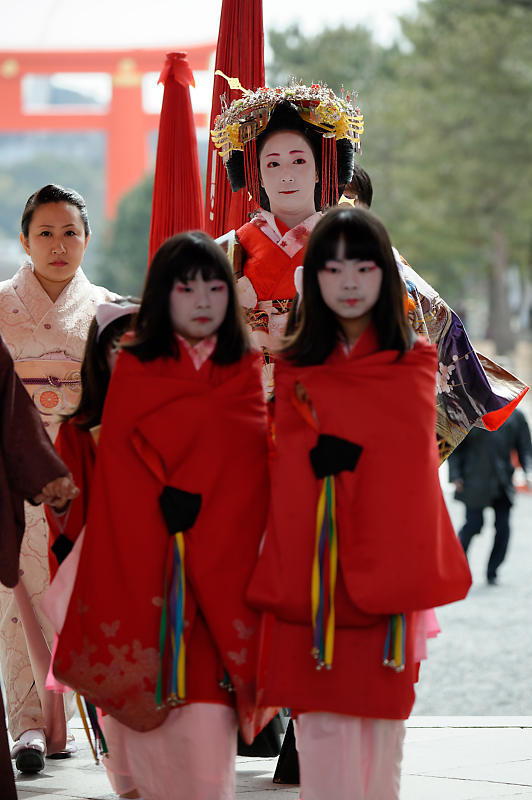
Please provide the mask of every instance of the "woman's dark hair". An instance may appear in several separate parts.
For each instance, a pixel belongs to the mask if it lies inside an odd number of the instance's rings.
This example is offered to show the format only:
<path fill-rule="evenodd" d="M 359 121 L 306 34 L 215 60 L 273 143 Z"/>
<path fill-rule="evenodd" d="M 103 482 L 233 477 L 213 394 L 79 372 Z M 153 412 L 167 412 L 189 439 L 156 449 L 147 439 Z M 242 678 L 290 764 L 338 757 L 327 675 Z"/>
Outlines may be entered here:
<path fill-rule="evenodd" d="M 303 282 L 303 296 L 298 312 L 300 316 L 295 332 L 286 339 L 281 352 L 283 357 L 302 366 L 321 364 L 327 359 L 336 345 L 340 326 L 335 315 L 322 298 L 317 276 L 319 271 L 323 270 L 326 262 L 336 258 L 338 243 L 343 239 L 345 243 L 345 258 L 374 261 L 382 270 L 382 281 L 379 297 L 371 312 L 377 335 L 380 349 L 398 350 L 400 355 L 410 348 L 411 338 L 404 302 L 404 289 L 386 229 L 380 220 L 365 208 L 342 205 L 328 211 L 314 229 L 309 240 L 304 261 Z"/>
<path fill-rule="evenodd" d="M 111 374 L 108 365 L 107 356 L 108 346 L 116 339 L 120 337 L 130 329 L 134 314 L 128 313 L 110 322 L 103 330 L 98 339 L 98 323 L 94 316 L 89 328 L 81 370 L 81 383 L 82 387 L 79 405 L 73 413 L 64 416 L 63 421 L 74 418 L 74 425 L 86 431 L 100 423 Z M 127 305 L 140 302 L 135 298 L 124 297 L 113 302 L 118 305 Z"/>
<path fill-rule="evenodd" d="M 34 212 L 39 206 L 50 203 L 66 202 L 78 208 L 83 224 L 86 238 L 91 234 L 87 210 L 85 200 L 79 193 L 72 189 L 66 188 L 59 185 L 50 184 L 43 187 L 31 195 L 27 201 L 21 219 L 21 231 L 26 239 L 29 234 L 29 228 Z"/>
<path fill-rule="evenodd" d="M 355 161 L 351 180 L 344 186 L 344 194 L 349 197 L 355 194 L 359 201 L 369 208 L 371 206 L 373 194 L 372 182 L 367 172 Z"/>
<path fill-rule="evenodd" d="M 322 145 L 323 139 L 322 132 L 317 128 L 305 122 L 299 114 L 295 105 L 287 100 L 282 100 L 276 105 L 271 114 L 269 122 L 265 129 L 256 139 L 256 146 L 257 160 L 259 161 L 261 152 L 269 136 L 280 131 L 293 131 L 305 137 L 310 144 L 314 157 L 319 180 L 315 188 L 315 206 L 317 210 L 321 210 L 322 187 L 321 183 L 322 161 Z M 351 178 L 354 162 L 354 152 L 353 145 L 346 138 L 336 141 L 337 157 L 337 167 L 339 191 L 340 196 L 344 186 Z M 227 173 L 233 192 L 246 186 L 244 164 L 244 156 L 241 151 L 235 150 L 226 164 Z M 267 195 L 261 185 L 260 190 L 260 207 L 266 210 L 270 211 L 270 204 Z"/>
<path fill-rule="evenodd" d="M 199 273 L 204 280 L 221 280 L 228 286 L 228 304 L 225 317 L 218 331 L 217 344 L 211 359 L 218 364 L 227 364 L 237 362 L 251 346 L 240 307 L 237 301 L 233 275 L 230 264 L 223 250 L 203 231 L 192 231 L 176 235 L 165 241 L 154 255 L 147 275 L 139 312 L 136 321 L 134 338 L 124 346 L 142 361 L 149 361 L 161 356 L 179 357 L 179 348 L 171 320 L 169 304 L 171 292 L 176 281 L 185 283 Z"/>

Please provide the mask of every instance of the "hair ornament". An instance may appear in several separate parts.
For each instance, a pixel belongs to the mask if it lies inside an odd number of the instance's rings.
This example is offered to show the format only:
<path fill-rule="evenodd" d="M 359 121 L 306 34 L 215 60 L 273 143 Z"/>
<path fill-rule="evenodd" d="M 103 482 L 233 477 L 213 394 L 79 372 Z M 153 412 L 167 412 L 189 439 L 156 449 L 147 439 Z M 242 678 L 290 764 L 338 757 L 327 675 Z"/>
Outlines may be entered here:
<path fill-rule="evenodd" d="M 321 84 L 303 85 L 293 80 L 289 86 L 272 88 L 262 87 L 255 90 L 244 89 L 237 78 L 229 78 L 217 69 L 216 73 L 227 79 L 230 88 L 242 91 L 242 97 L 235 100 L 228 106 L 226 102 L 222 102 L 222 113 L 216 118 L 214 128 L 211 132 L 213 141 L 224 161 L 229 159 L 233 151 L 243 151 L 246 143 L 253 141 L 265 130 L 273 110 L 280 101 L 288 101 L 295 106 L 302 120 L 320 131 L 325 139 L 347 139 L 352 143 L 355 152 L 360 152 L 360 138 L 364 130 L 363 117 L 356 103 L 356 93 L 347 94 L 342 97 L 337 96 L 332 90 Z"/>
<path fill-rule="evenodd" d="M 140 305 L 135 303 L 129 303 L 121 305 L 117 303 L 105 302 L 98 305 L 95 313 L 98 329 L 96 339 L 98 341 L 102 333 L 109 324 L 124 316 L 134 314 L 138 312 Z"/>

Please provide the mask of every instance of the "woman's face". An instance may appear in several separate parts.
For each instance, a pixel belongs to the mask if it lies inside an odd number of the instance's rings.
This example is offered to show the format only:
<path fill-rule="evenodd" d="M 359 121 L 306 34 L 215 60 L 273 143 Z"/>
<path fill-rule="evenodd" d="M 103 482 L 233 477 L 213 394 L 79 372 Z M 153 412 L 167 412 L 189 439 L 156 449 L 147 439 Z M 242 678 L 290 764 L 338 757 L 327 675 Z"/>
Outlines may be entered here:
<path fill-rule="evenodd" d="M 300 209 L 306 210 L 310 206 L 314 211 L 314 189 L 318 180 L 313 152 L 309 143 L 303 135 L 294 131 L 280 131 L 269 135 L 261 151 L 259 161 L 261 181 L 269 200 L 272 213 L 282 218 L 283 214 L 295 214 Z"/>
<path fill-rule="evenodd" d="M 65 285 L 69 283 L 82 261 L 89 237 L 85 236 L 85 230 L 79 209 L 68 202 L 51 202 L 39 206 L 34 212 L 29 225 L 28 237 L 21 234 L 20 239 L 25 250 L 32 260 L 36 276 L 46 290 L 59 293 Z"/>
<path fill-rule="evenodd" d="M 325 303 L 334 313 L 341 325 L 346 321 L 353 320 L 358 320 L 362 323 L 369 321 L 372 309 L 379 297 L 382 280 L 382 269 L 373 261 L 365 261 L 346 258 L 345 240 L 341 239 L 338 244 L 337 250 L 334 258 L 325 262 L 324 268 L 318 272 L 318 281 L 322 297 Z"/>
<path fill-rule="evenodd" d="M 176 281 L 170 294 L 169 309 L 173 329 L 187 340 L 192 345 L 215 333 L 223 322 L 227 309 L 229 297 L 229 290 L 227 284 L 219 279 L 205 280 L 199 272 L 185 283 Z"/>

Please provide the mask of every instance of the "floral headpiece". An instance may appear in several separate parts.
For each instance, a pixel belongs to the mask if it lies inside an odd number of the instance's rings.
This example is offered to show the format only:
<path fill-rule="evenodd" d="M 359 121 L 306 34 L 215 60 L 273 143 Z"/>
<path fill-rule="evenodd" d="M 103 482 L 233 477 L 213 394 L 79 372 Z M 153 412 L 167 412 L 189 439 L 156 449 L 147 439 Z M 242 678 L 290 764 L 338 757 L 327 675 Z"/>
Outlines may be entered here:
<path fill-rule="evenodd" d="M 231 89 L 241 90 L 244 95 L 227 106 L 224 98 L 222 98 L 222 111 L 215 121 L 215 128 L 211 133 L 213 141 L 225 161 L 230 157 L 233 150 L 243 150 L 246 143 L 256 138 L 267 127 L 272 111 L 281 100 L 288 101 L 294 105 L 303 121 L 319 129 L 325 138 L 347 139 L 353 143 L 355 152 L 360 152 L 360 137 L 364 130 L 363 117 L 359 108 L 350 102 L 356 100 L 356 95 L 340 98 L 329 88 L 316 84 L 307 86 L 294 82 L 288 86 L 273 88 L 260 88 L 254 91 L 245 89 L 236 78 L 228 78 L 218 70 L 214 74 L 219 74 L 227 80 Z"/>
<path fill-rule="evenodd" d="M 316 204 L 317 209 L 337 204 L 339 184 L 347 183 L 351 176 L 353 167 L 353 154 L 360 151 L 360 137 L 363 132 L 363 119 L 359 108 L 355 106 L 356 95 L 339 97 L 331 90 L 318 84 L 307 86 L 293 82 L 289 86 L 273 88 L 244 89 L 237 78 L 229 78 L 221 72 L 216 71 L 227 80 L 230 88 L 242 92 L 242 97 L 234 100 L 229 106 L 222 96 L 222 110 L 211 133 L 213 141 L 224 161 L 233 192 L 245 186 L 256 204 L 265 206 L 265 196 L 261 191 L 257 163 L 257 139 L 267 128 L 272 118 L 282 106 L 289 106 L 314 141 L 321 141 L 321 177 Z"/>

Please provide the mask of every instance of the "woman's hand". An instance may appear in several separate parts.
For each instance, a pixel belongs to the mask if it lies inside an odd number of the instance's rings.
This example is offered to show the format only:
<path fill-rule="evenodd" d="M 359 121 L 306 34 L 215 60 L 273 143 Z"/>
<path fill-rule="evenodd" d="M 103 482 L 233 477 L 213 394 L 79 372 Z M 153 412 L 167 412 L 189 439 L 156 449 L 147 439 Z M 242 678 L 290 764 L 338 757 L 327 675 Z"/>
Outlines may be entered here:
<path fill-rule="evenodd" d="M 37 504 L 43 502 L 55 507 L 58 510 L 63 509 L 67 504 L 71 500 L 79 495 L 79 490 L 74 483 L 71 474 L 58 478 L 50 482 L 43 487 L 40 493 L 33 498 L 33 502 Z"/>

